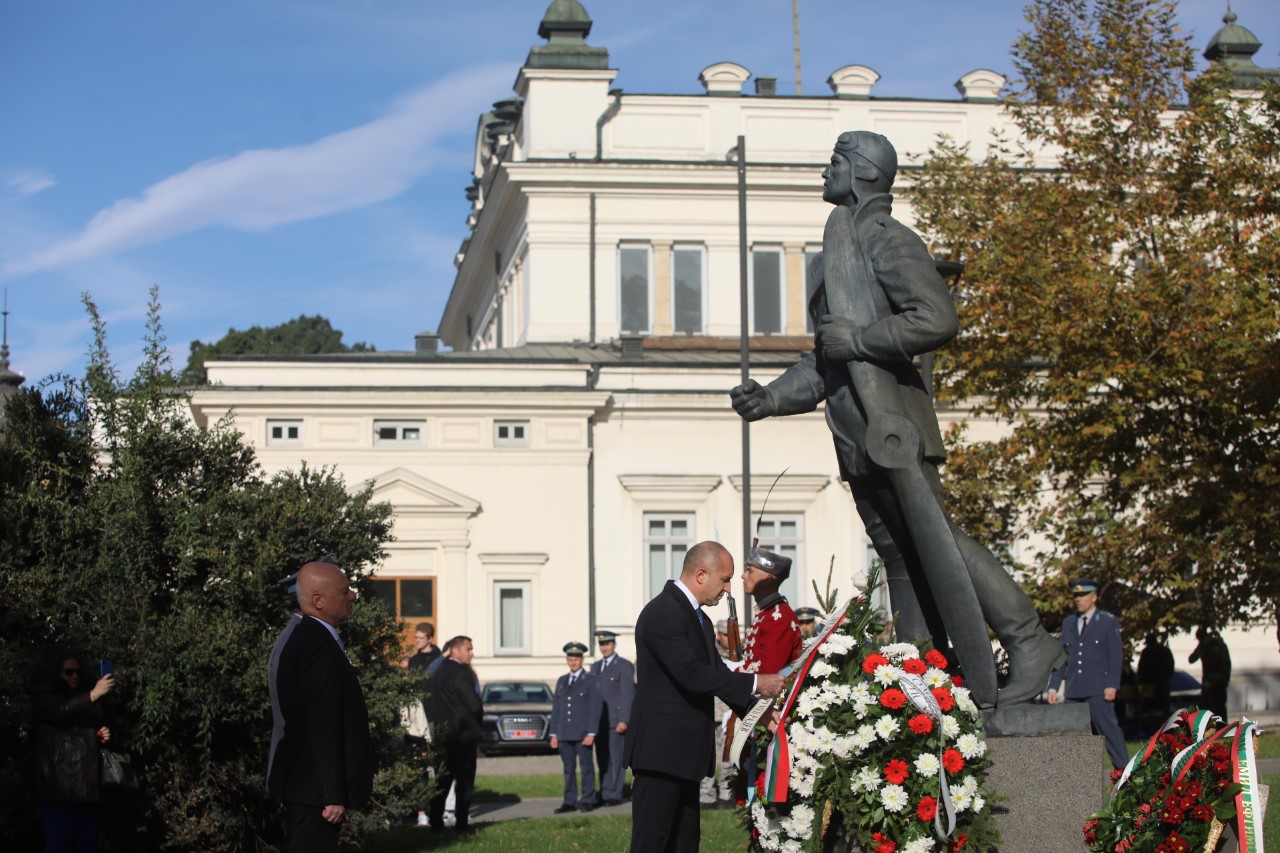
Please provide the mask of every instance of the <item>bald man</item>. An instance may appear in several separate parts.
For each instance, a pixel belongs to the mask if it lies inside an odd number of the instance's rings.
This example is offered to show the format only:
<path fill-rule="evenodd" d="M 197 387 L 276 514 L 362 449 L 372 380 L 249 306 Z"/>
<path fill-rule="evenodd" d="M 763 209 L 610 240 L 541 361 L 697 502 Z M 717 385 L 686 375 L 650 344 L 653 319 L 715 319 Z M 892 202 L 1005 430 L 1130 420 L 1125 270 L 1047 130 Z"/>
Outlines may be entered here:
<path fill-rule="evenodd" d="M 349 663 L 336 628 L 350 617 L 356 597 L 345 574 L 333 564 L 313 562 L 299 570 L 297 594 L 302 616 L 281 651 L 276 672 L 276 690 L 285 731 L 269 761 L 269 792 L 284 802 L 287 832 L 286 853 L 309 851 L 336 851 L 346 810 L 365 806 L 371 797 L 372 779 L 367 708 L 354 668 Z"/>
<path fill-rule="evenodd" d="M 784 685 L 784 677 L 776 674 L 734 672 L 728 668 L 717 653 L 711 622 L 701 607 L 716 605 L 727 592 L 734 574 L 733 557 L 720 544 L 708 541 L 696 544 L 686 555 L 679 580 L 668 581 L 662 591 L 644 607 L 636 623 L 636 669 L 638 681 L 625 743 L 624 762 L 634 770 L 631 853 L 697 852 L 700 838 L 699 782 L 714 771 L 714 697 L 719 697 L 738 715 L 745 715 L 755 696 L 778 697 Z"/>

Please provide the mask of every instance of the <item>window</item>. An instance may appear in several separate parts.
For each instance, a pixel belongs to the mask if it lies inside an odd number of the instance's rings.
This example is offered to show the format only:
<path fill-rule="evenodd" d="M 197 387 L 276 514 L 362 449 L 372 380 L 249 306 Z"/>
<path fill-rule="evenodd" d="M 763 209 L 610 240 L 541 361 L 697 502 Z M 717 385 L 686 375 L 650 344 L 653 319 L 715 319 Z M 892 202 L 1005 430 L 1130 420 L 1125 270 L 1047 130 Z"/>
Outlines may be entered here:
<path fill-rule="evenodd" d="M 529 421 L 494 421 L 494 447 L 529 447 Z"/>
<path fill-rule="evenodd" d="M 494 585 L 494 599 L 495 653 L 499 655 L 527 655 L 531 653 L 531 581 L 496 581 Z"/>
<path fill-rule="evenodd" d="M 693 534 L 693 514 L 668 514 L 646 513 L 644 517 L 644 540 L 648 589 L 647 597 L 651 598 L 660 592 L 668 579 L 679 577 L 685 554 L 694 543 Z"/>
<path fill-rule="evenodd" d="M 406 421 L 374 420 L 374 445 L 390 445 L 423 444 L 423 421 Z"/>
<path fill-rule="evenodd" d="M 649 248 L 641 246 L 623 247 L 619 249 L 620 290 L 619 294 L 620 314 L 620 328 L 622 332 L 647 332 L 650 328 L 650 271 L 651 261 Z"/>
<path fill-rule="evenodd" d="M 374 578 L 368 581 L 366 589 L 377 600 L 382 602 L 389 612 L 402 622 L 406 648 L 412 648 L 415 623 L 426 621 L 436 626 L 435 611 L 435 578 L 393 579 Z M 438 636 L 435 641 L 439 644 L 444 641 Z"/>
<path fill-rule="evenodd" d="M 780 585 L 780 591 L 789 600 L 793 607 L 803 604 L 796 596 L 812 592 L 806 587 L 801 585 L 802 566 L 803 520 L 802 515 L 783 515 L 764 516 L 759 525 L 759 547 L 789 558 L 793 561 L 790 577 Z"/>
<path fill-rule="evenodd" d="M 755 334 L 780 334 L 783 329 L 783 283 L 782 254 L 779 249 L 752 249 L 752 290 L 753 330 Z"/>
<path fill-rule="evenodd" d="M 673 284 L 672 307 L 672 318 L 673 328 L 676 333 L 699 333 L 703 332 L 704 253 L 700 247 L 675 247 L 672 252 L 672 280 Z"/>
<path fill-rule="evenodd" d="M 274 446 L 301 445 L 302 420 L 267 420 L 267 446 Z"/>
<path fill-rule="evenodd" d="M 814 332 L 813 320 L 808 311 L 809 302 L 821 279 L 822 269 L 814 269 L 814 263 L 821 255 L 821 249 L 806 249 L 804 253 L 805 279 L 805 299 L 806 331 L 810 333 Z"/>

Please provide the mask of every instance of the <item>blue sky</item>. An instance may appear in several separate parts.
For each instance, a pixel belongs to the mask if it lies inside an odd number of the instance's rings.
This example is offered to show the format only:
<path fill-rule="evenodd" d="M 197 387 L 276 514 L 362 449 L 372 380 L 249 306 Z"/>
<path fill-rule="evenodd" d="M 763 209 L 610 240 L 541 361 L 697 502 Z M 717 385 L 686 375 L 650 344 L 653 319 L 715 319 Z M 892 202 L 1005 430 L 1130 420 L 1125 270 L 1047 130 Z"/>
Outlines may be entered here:
<path fill-rule="evenodd" d="M 453 280 L 452 257 L 466 230 L 468 172 L 476 118 L 491 102 L 508 96 L 547 5 L 546 0 L 452 3 L 441 0 L 114 0 L 6 0 L 0 13 L 0 287 L 9 289 L 11 365 L 32 379 L 57 371 L 81 372 L 90 333 L 79 295 L 89 290 L 108 320 L 113 350 L 126 370 L 136 363 L 148 288 L 159 284 L 166 332 L 178 366 L 184 363 L 191 339 L 215 340 L 232 327 L 277 324 L 302 313 L 327 315 L 349 342 L 364 340 L 383 350 L 411 348 L 414 333 L 436 326 Z M 881 74 L 875 95 L 955 99 L 954 80 L 979 66 L 1010 73 L 1009 47 L 1023 23 L 1021 0 L 903 0 L 894 4 L 850 0 L 800 0 L 804 92 L 825 95 L 828 73 L 847 64 L 869 65 Z M 698 72 L 714 62 L 730 60 L 779 79 L 780 92 L 794 92 L 790 1 L 784 0 L 584 0 L 596 24 L 588 42 L 608 48 L 619 86 L 630 92 L 699 92 Z M 1258 64 L 1280 66 L 1280 4 L 1272 0 L 1234 0 L 1233 9 L 1263 43 Z M 1200 49 L 1221 24 L 1224 0 L 1184 0 L 1180 21 Z"/>

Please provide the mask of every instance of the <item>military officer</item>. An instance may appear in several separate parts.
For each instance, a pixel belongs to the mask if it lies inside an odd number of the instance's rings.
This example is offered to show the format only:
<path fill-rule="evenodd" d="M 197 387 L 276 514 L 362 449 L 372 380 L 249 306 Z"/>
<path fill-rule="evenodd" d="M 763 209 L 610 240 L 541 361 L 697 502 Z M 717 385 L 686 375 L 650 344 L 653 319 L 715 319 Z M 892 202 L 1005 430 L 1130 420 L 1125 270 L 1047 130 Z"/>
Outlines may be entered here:
<path fill-rule="evenodd" d="M 564 802 L 554 810 L 558 814 L 576 810 L 589 811 L 598 807 L 592 751 L 601 717 L 602 698 L 598 680 L 583 669 L 583 658 L 588 648 L 579 642 L 570 642 L 563 647 L 569 671 L 558 679 L 555 690 L 550 726 L 550 746 L 559 751 L 564 771 Z M 576 767 L 581 767 L 582 783 L 580 796 L 576 775 Z"/>
<path fill-rule="evenodd" d="M 602 698 L 600 722 L 597 730 L 599 734 L 595 749 L 600 779 L 599 799 L 606 807 L 622 803 L 624 778 L 623 754 L 625 738 L 635 692 L 634 666 L 632 662 L 616 654 L 616 632 L 601 629 L 595 636 L 602 657 L 591 666 L 591 673 L 598 682 Z"/>
<path fill-rule="evenodd" d="M 744 642 L 743 671 L 754 673 L 768 673 L 779 672 L 799 656 L 802 644 L 800 629 L 795 613 L 779 589 L 780 584 L 789 577 L 792 565 L 792 559 L 755 547 L 745 563 L 742 577 L 745 591 L 754 597 L 756 612 Z"/>
<path fill-rule="evenodd" d="M 795 609 L 796 619 L 799 626 L 802 639 L 807 639 L 816 635 L 817 629 L 819 612 L 816 608 L 805 606 Z"/>
<path fill-rule="evenodd" d="M 1098 608 L 1098 583 L 1091 578 L 1072 579 L 1071 586 L 1076 612 L 1064 620 L 1060 642 L 1067 656 L 1067 663 L 1051 673 L 1047 696 L 1049 703 L 1072 702 L 1088 702 L 1093 732 L 1104 736 L 1108 753 L 1115 768 L 1124 768 L 1128 758 L 1125 743 L 1115 712 L 1115 698 L 1120 685 L 1123 651 L 1118 620 L 1111 614 Z M 1065 676 L 1065 690 L 1060 688 Z"/>

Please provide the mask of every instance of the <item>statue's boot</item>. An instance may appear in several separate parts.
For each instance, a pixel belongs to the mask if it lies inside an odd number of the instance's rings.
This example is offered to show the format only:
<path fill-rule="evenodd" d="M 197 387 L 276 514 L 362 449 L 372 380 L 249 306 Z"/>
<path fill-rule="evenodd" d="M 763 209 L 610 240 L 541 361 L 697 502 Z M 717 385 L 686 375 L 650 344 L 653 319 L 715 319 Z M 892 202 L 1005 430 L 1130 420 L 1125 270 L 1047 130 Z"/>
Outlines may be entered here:
<path fill-rule="evenodd" d="M 1059 642 L 1046 631 L 1028 597 L 988 550 L 977 543 L 969 536 L 952 526 L 982 608 L 983 618 L 996 635 L 1009 656 L 1010 677 L 1006 685 L 998 691 L 997 708 L 1028 701 L 1045 690 L 1051 672 L 1066 663 L 1066 657 Z"/>

